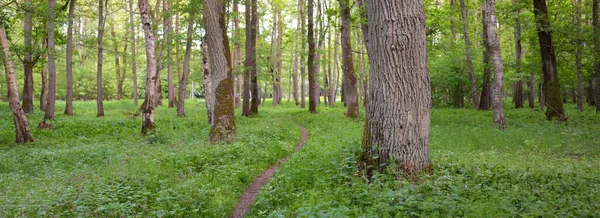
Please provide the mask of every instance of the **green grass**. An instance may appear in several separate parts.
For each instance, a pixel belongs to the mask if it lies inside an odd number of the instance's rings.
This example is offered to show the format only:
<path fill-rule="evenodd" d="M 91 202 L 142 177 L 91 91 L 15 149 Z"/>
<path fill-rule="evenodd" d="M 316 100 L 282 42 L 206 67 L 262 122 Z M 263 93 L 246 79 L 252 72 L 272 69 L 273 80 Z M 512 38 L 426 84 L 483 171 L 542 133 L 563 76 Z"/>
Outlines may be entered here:
<path fill-rule="evenodd" d="M 393 174 L 377 174 L 367 183 L 356 166 L 361 142 L 363 121 L 345 119 L 341 105 L 334 108 L 321 107 L 319 115 L 313 115 L 290 104 L 261 107 L 257 118 L 245 118 L 236 113 L 238 141 L 227 145 L 211 145 L 207 143 L 208 129 L 204 104 L 187 100 L 187 118 L 177 118 L 175 110 L 162 105 L 157 112 L 157 135 L 140 136 L 141 118 L 132 119 L 127 113 L 136 111 L 131 101 L 105 102 L 106 117 L 95 118 L 95 102 L 75 102 L 75 117 L 63 116 L 64 102 L 58 102 L 55 130 L 31 129 L 36 142 L 25 145 L 14 145 L 14 129 L 7 103 L 0 104 L 0 217 L 27 216 L 99 216 L 103 217 L 142 216 L 224 217 L 231 213 L 243 191 L 257 175 L 279 159 L 291 154 L 292 158 L 279 170 L 272 181 L 264 187 L 249 215 L 253 217 L 402 217 L 419 216 L 432 217 L 463 216 L 476 217 L 539 216 L 577 217 L 600 216 L 600 118 L 589 107 L 585 113 L 576 113 L 573 105 L 567 105 L 568 123 L 545 122 L 543 113 L 526 109 L 516 110 L 505 107 L 509 126 L 505 131 L 493 129 L 491 111 L 480 112 L 467 109 L 434 109 L 432 113 L 431 154 L 434 170 L 432 174 L 420 177 L 417 181 L 397 180 Z M 296 123 L 305 126 L 309 132 L 308 142 L 301 152 L 292 153 L 301 133 Z M 32 126 L 36 126 L 43 114 L 38 111 L 28 116 Z"/>

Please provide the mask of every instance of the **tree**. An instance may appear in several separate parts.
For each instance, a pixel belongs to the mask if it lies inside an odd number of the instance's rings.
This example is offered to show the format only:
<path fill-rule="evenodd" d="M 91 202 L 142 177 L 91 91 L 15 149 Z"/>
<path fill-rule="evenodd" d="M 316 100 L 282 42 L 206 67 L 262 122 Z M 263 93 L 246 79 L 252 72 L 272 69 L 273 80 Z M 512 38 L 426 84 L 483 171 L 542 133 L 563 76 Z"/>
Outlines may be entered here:
<path fill-rule="evenodd" d="M 490 60 L 491 54 L 490 47 L 488 39 L 486 35 L 488 26 L 486 16 L 487 18 L 486 10 L 482 10 L 482 43 L 484 48 L 483 57 L 483 73 L 482 92 L 480 97 L 479 106 L 479 110 L 488 110 L 491 106 L 491 92 L 490 81 L 491 77 Z"/>
<path fill-rule="evenodd" d="M 485 0 L 483 7 L 485 11 L 486 16 L 484 17 L 486 25 L 486 29 L 485 36 L 487 39 L 494 71 L 494 80 L 491 89 L 491 101 L 493 112 L 493 117 L 494 125 L 503 130 L 507 125 L 503 110 L 502 91 L 504 80 L 504 76 L 502 62 L 500 45 L 496 31 L 495 0 Z"/>
<path fill-rule="evenodd" d="M 513 17 L 515 20 L 514 30 L 515 50 L 515 61 L 516 59 L 515 73 L 518 78 L 518 80 L 515 86 L 514 97 L 513 99 L 515 104 L 515 108 L 523 108 L 524 101 L 523 98 L 523 83 L 520 77 L 521 77 L 522 52 L 521 37 L 521 27 L 519 13 L 520 15 L 520 9 L 518 8 L 518 4 L 517 0 L 513 0 L 512 3 L 515 8 L 513 13 Z"/>
<path fill-rule="evenodd" d="M 252 70 L 250 76 L 251 79 L 250 84 L 251 93 L 252 97 L 250 110 L 250 114 L 258 114 L 258 107 L 260 103 L 260 92 L 258 82 L 258 72 L 259 68 L 256 61 L 256 41 L 260 28 L 259 29 L 258 9 L 257 0 L 252 0 L 251 18 L 252 34 L 251 33 L 252 39 L 252 46 L 253 50 L 251 52 L 253 53 L 252 58 L 250 64 Z"/>
<path fill-rule="evenodd" d="M 172 40 L 173 36 L 171 36 L 172 32 L 172 17 L 171 13 L 172 5 L 170 1 L 169 1 L 167 9 L 169 12 L 166 19 L 167 21 L 165 27 L 165 31 L 164 36 L 167 46 L 168 69 L 168 107 L 171 108 L 177 104 L 177 100 L 175 96 L 173 68 L 173 51 Z"/>
<path fill-rule="evenodd" d="M 258 27 L 257 24 L 257 16 L 256 12 L 257 0 L 247 0 L 245 3 L 246 39 L 246 45 L 244 66 L 244 77 L 242 115 L 245 116 L 250 116 L 258 112 L 258 97 L 256 74 L 256 32 Z M 251 89 L 252 87 L 252 106 L 255 107 L 256 111 L 252 111 L 251 108 L 250 95 Z"/>
<path fill-rule="evenodd" d="M 582 53 L 583 41 L 577 35 L 576 56 L 577 79 L 577 92 L 576 96 L 577 106 L 578 111 L 583 112 L 583 98 L 582 73 Z M 583 33 L 581 21 L 581 11 L 582 1 L 578 0 L 576 7 L 576 17 L 575 17 L 578 35 L 582 35 Z"/>
<path fill-rule="evenodd" d="M 103 40 L 105 21 L 105 16 L 103 11 L 105 6 L 108 5 L 108 0 L 99 0 L 98 17 L 98 24 L 97 45 L 98 49 L 97 76 L 97 117 L 104 117 L 103 98 L 102 76 L 103 64 Z"/>
<path fill-rule="evenodd" d="M 24 143 L 33 142 L 33 139 L 31 135 L 27 118 L 25 115 L 25 113 L 19 104 L 19 95 L 18 91 L 16 75 L 15 71 L 14 66 L 9 48 L 8 40 L 6 34 L 3 24 L 3 15 L 0 15 L 0 45 L 2 48 L 4 64 L 8 93 L 9 106 L 13 116 L 13 120 L 15 125 L 16 139 L 16 143 Z"/>
<path fill-rule="evenodd" d="M 133 93 L 134 105 L 137 106 L 138 104 L 138 97 L 137 76 L 136 55 L 136 37 L 134 21 L 133 14 L 134 14 L 133 9 L 133 0 L 129 0 L 129 11 L 130 9 L 129 17 L 131 36 L 131 46 L 132 68 L 132 73 L 133 89 Z"/>
<path fill-rule="evenodd" d="M 236 135 L 236 129 L 234 111 L 234 88 L 229 45 L 229 41 L 226 32 L 225 14 L 224 12 L 223 1 L 217 0 L 203 0 L 203 12 L 206 29 L 206 38 L 210 60 L 210 66 L 212 75 L 211 79 L 215 87 L 213 88 L 214 92 L 213 112 L 213 123 L 210 132 L 209 141 L 212 143 L 226 142 L 234 139 Z"/>
<path fill-rule="evenodd" d="M 212 75 L 209 59 L 208 52 L 208 48 L 206 40 L 206 37 L 203 37 L 201 46 L 202 48 L 201 55 L 202 53 L 202 58 L 203 80 L 204 93 L 205 99 L 205 103 L 207 110 L 207 120 L 208 124 L 213 124 L 214 98 L 213 91 L 212 79 Z"/>
<path fill-rule="evenodd" d="M 296 23 L 297 27 L 295 38 L 294 56 L 293 67 L 292 79 L 293 85 L 293 95 L 294 101 L 297 107 L 300 103 L 299 101 L 298 78 L 298 70 L 299 48 L 298 44 L 299 44 L 300 37 L 304 37 L 299 33 L 301 32 L 300 21 L 300 17 L 298 17 L 298 22 Z M 300 6 L 299 4 L 298 10 L 300 10 Z"/>
<path fill-rule="evenodd" d="M 594 62 L 596 78 L 596 113 L 600 112 L 600 85 L 598 85 L 598 84 L 600 80 L 600 58 L 597 54 L 600 53 L 600 11 L 599 13 L 600 7 L 600 0 L 594 0 L 593 3 L 593 20 L 592 18 L 594 29 L 594 37 L 595 53 Z"/>
<path fill-rule="evenodd" d="M 317 98 L 316 88 L 318 85 L 316 79 L 315 64 L 315 54 L 314 29 L 313 4 L 313 0 L 308 0 L 307 10 L 308 12 L 308 34 L 307 34 L 309 49 L 308 47 L 309 52 L 308 57 L 308 65 L 309 99 L 309 112 L 313 113 L 317 113 L 316 109 L 317 103 Z"/>
<path fill-rule="evenodd" d="M 189 13 L 188 18 L 188 23 L 186 39 L 185 55 L 183 65 L 183 72 L 179 81 L 179 88 L 178 95 L 179 99 L 177 103 L 177 115 L 181 117 L 185 117 L 185 110 L 184 105 L 186 92 L 186 88 L 190 71 L 190 62 L 191 56 L 193 35 L 194 27 L 195 12 L 192 8 Z"/>
<path fill-rule="evenodd" d="M 479 105 L 477 93 L 477 85 L 475 80 L 475 76 L 472 64 L 472 60 L 469 35 L 468 29 L 467 8 L 464 0 L 460 0 L 462 20 L 463 24 L 463 31 L 465 43 L 465 49 L 467 69 L 468 69 L 470 81 L 471 95 L 474 109 L 478 109 Z"/>
<path fill-rule="evenodd" d="M 343 84 L 344 90 L 345 102 L 347 106 L 346 116 L 350 118 L 359 118 L 359 111 L 357 89 L 357 78 L 354 69 L 352 53 L 351 40 L 351 20 L 350 7 L 349 0 L 338 0 L 340 5 L 341 21 L 341 34 L 342 56 L 343 56 L 342 63 L 342 67 L 345 80 Z"/>
<path fill-rule="evenodd" d="M 305 108 L 306 106 L 305 96 L 306 90 L 305 77 L 306 79 L 305 71 L 306 67 L 305 66 L 305 55 L 306 47 L 305 38 L 301 33 L 301 42 L 300 61 L 300 65 L 301 83 L 300 94 L 301 108 Z M 304 7 L 304 1 L 302 0 L 298 0 L 299 8 L 300 30 L 303 34 L 305 32 L 305 28 Z"/>
<path fill-rule="evenodd" d="M 66 98 L 66 105 L 65 110 L 63 114 L 73 116 L 73 85 L 72 64 L 73 42 L 72 37 L 73 39 L 73 23 L 75 4 L 76 0 L 70 0 L 69 7 L 68 17 L 67 38 L 66 62 L 67 89 Z"/>
<path fill-rule="evenodd" d="M 546 119 L 551 120 L 555 118 L 560 121 L 566 121 L 565 112 L 562 100 L 562 96 L 556 63 L 556 58 L 552 41 L 552 36 L 550 23 L 546 4 L 545 0 L 533 0 L 534 8 L 534 12 L 537 25 L 536 25 L 539 41 L 542 60 L 542 69 L 544 77 L 543 86 L 544 99 L 545 103 L 548 107 L 546 111 Z"/>
<path fill-rule="evenodd" d="M 33 74 L 33 70 L 37 61 L 40 56 L 38 55 L 34 55 L 33 39 L 32 34 L 32 28 L 33 24 L 32 19 L 32 15 L 34 12 L 34 8 L 31 0 L 26 0 L 23 6 L 25 14 L 23 23 L 24 29 L 24 35 L 25 55 L 22 61 L 24 70 L 23 98 L 21 107 L 25 113 L 29 113 L 33 112 L 34 90 Z"/>
<path fill-rule="evenodd" d="M 383 170 L 391 161 L 395 161 L 395 170 L 402 171 L 409 175 L 414 175 L 420 172 L 427 171 L 431 168 L 429 153 L 430 118 L 431 106 L 431 93 L 427 60 L 426 37 L 424 2 L 419 0 L 407 0 L 403 1 L 387 0 L 366 0 L 368 7 L 367 11 L 369 24 L 368 47 L 370 66 L 369 102 L 366 111 L 366 116 L 360 161 L 361 167 L 369 176 L 375 170 Z"/>
<path fill-rule="evenodd" d="M 50 119 L 54 119 L 55 106 L 56 96 L 56 78 L 55 55 L 55 47 L 54 24 L 54 16 L 55 0 L 48 0 L 48 9 L 47 32 L 48 38 L 47 49 L 47 53 L 48 61 L 47 65 L 48 69 L 48 91 L 47 104 L 44 117 L 45 120 Z"/>
<path fill-rule="evenodd" d="M 145 101 L 143 105 L 142 124 L 142 134 L 144 135 L 155 131 L 155 124 L 154 119 L 156 99 L 156 72 L 155 45 L 155 40 L 152 28 L 152 24 L 148 12 L 148 0 L 139 0 L 138 7 L 140 13 L 140 17 L 144 32 L 146 47 L 146 66 L 147 70 L 146 81 Z"/>

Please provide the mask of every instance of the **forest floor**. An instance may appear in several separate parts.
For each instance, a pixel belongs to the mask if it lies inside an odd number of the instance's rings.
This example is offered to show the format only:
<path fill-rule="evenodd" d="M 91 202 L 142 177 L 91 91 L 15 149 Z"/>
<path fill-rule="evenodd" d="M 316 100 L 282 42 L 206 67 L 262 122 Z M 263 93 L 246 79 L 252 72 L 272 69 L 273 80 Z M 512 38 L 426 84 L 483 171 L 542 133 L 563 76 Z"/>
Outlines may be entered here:
<path fill-rule="evenodd" d="M 364 119 L 350 120 L 345 118 L 340 104 L 333 108 L 322 106 L 318 115 L 313 115 L 289 103 L 273 108 L 268 102 L 257 117 L 245 118 L 236 113 L 238 141 L 225 145 L 211 145 L 207 143 L 208 129 L 204 104 L 187 100 L 186 105 L 187 118 L 177 118 L 175 108 L 158 107 L 156 121 L 158 133 L 150 136 L 140 136 L 140 118 L 132 119 L 129 114 L 137 109 L 130 101 L 105 101 L 105 118 L 95 118 L 95 102 L 75 102 L 75 117 L 63 116 L 64 102 L 58 102 L 55 128 L 51 130 L 32 128 L 35 143 L 14 145 L 14 127 L 7 103 L 0 103 L 0 211 L 0 217 L 25 216 L 29 217 L 50 216 L 142 216 L 228 217 L 232 215 L 244 192 L 260 174 L 283 158 L 289 157 L 258 195 L 255 203 L 248 211 L 247 217 L 327 217 L 466 216 L 484 217 L 535 216 L 582 217 L 600 216 L 600 117 L 589 108 L 583 113 L 577 113 L 572 105 L 567 105 L 568 122 L 562 123 L 545 121 L 542 112 L 525 109 L 514 110 L 507 103 L 505 111 L 509 127 L 504 131 L 493 128 L 490 111 L 474 111 L 470 109 L 432 109 L 431 154 L 434 171 L 415 180 L 398 179 L 393 173 L 378 174 L 368 179 L 363 177 L 357 167 L 357 159 L 360 148 Z M 297 125 L 305 126 L 310 134 L 303 150 L 294 152 L 302 131 Z M 27 116 L 34 127 L 44 115 L 39 111 Z"/>

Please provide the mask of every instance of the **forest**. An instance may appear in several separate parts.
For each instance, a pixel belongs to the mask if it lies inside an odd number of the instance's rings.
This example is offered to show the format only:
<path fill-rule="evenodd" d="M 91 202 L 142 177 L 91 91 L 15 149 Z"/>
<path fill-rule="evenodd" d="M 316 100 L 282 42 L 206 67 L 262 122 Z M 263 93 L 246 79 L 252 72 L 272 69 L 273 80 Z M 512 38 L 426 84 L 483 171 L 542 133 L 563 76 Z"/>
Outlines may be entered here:
<path fill-rule="evenodd" d="M 174 0 L 0 0 L 0 65 L 6 74 L 0 81 L 0 129 L 0 217 L 445 217 L 600 217 L 600 47 L 600 0 Z"/>

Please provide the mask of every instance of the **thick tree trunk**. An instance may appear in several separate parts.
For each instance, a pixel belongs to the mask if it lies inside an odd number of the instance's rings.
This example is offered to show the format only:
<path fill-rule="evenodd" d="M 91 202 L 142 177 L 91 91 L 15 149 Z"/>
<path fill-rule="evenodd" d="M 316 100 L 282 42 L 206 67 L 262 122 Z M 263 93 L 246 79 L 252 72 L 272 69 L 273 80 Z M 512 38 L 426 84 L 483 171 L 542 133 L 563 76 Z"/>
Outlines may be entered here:
<path fill-rule="evenodd" d="M 485 10 L 482 10 L 482 19 L 483 45 L 484 49 L 483 58 L 483 77 L 482 90 L 479 107 L 479 110 L 489 110 L 491 106 L 491 88 L 490 81 L 491 77 L 490 58 L 491 53 L 489 44 L 487 36 L 486 37 L 487 31 L 487 24 L 486 20 L 487 15 Z"/>
<path fill-rule="evenodd" d="M 156 97 L 156 70 L 155 45 L 155 40 L 151 21 L 148 12 L 148 0 L 139 0 L 138 9 L 139 7 L 141 22 L 144 30 L 146 55 L 146 73 L 147 71 L 146 80 L 145 102 L 143 106 L 142 123 L 142 134 L 145 135 L 152 132 L 155 132 L 155 124 L 154 120 Z"/>
<path fill-rule="evenodd" d="M 12 60 L 9 48 L 8 41 L 5 30 L 3 26 L 2 17 L 0 17 L 0 47 L 2 47 L 3 58 L 4 60 L 5 73 L 7 84 L 8 94 L 8 98 L 10 110 L 12 114 L 15 127 L 16 139 L 16 143 L 24 143 L 33 142 L 33 139 L 31 135 L 27 118 L 25 115 L 25 113 L 19 104 L 19 96 L 17 84 L 16 74 Z"/>
<path fill-rule="evenodd" d="M 259 29 L 258 10 L 257 0 L 252 0 L 251 18 L 252 20 L 251 24 L 252 28 L 251 41 L 252 39 L 251 45 L 252 44 L 250 52 L 251 52 L 250 56 L 249 65 L 251 70 L 250 73 L 250 80 L 251 98 L 250 115 L 254 114 L 258 114 L 258 107 L 260 103 L 260 88 L 258 83 L 259 67 L 256 61 L 256 40 L 258 36 L 260 28 Z"/>
<path fill-rule="evenodd" d="M 25 0 L 25 16 L 23 21 L 24 29 L 23 35 L 24 33 L 25 56 L 23 60 L 24 76 L 23 93 L 22 106 L 21 104 L 22 110 L 26 113 L 32 113 L 34 109 L 33 110 L 34 93 L 33 70 L 37 61 L 38 60 L 34 60 L 33 54 L 32 31 L 32 16 L 34 8 L 32 4 L 32 0 Z"/>
<path fill-rule="evenodd" d="M 205 104 L 207 109 L 207 118 L 208 124 L 213 124 L 213 108 L 214 104 L 212 78 L 211 71 L 211 67 L 209 59 L 208 48 L 206 40 L 206 36 L 202 40 L 202 58 L 203 80 L 203 84 L 205 100 Z"/>
<path fill-rule="evenodd" d="M 537 25 L 536 26 L 538 34 L 542 59 L 542 69 L 544 77 L 544 84 L 543 88 L 545 103 L 548 107 L 546 111 L 546 119 L 551 120 L 555 118 L 560 121 L 566 121 L 565 112 L 563 104 L 559 78 L 556 63 L 556 59 L 552 39 L 550 21 L 549 21 L 547 8 L 545 0 L 534 0 L 534 11 Z"/>
<path fill-rule="evenodd" d="M 212 143 L 227 142 L 235 139 L 236 135 L 236 128 L 234 112 L 234 105 L 233 98 L 234 90 L 229 43 L 226 32 L 225 14 L 224 12 L 223 1 L 207 0 L 203 0 L 203 6 L 204 20 L 206 24 L 206 34 L 208 50 L 210 61 L 211 70 L 214 94 L 213 123 L 210 133 L 209 140 Z"/>
<path fill-rule="evenodd" d="M 515 104 L 515 108 L 520 109 L 518 108 L 523 108 L 524 103 L 523 90 L 523 84 L 522 80 L 520 80 L 516 82 L 515 87 L 514 95 L 513 99 Z"/>
<path fill-rule="evenodd" d="M 97 102 L 97 117 L 101 117 L 104 116 L 103 99 L 102 75 L 103 65 L 103 41 L 104 27 L 105 21 L 103 10 L 104 5 L 104 1 L 109 1 L 107 0 L 99 0 L 99 4 L 98 15 L 99 19 L 98 26 L 97 45 L 98 49 L 97 76 L 97 94 L 96 98 Z"/>
<path fill-rule="evenodd" d="M 190 70 L 190 63 L 192 48 L 194 28 L 195 11 L 192 10 L 188 16 L 188 23 L 186 39 L 185 55 L 183 63 L 183 71 L 179 83 L 178 97 L 179 97 L 177 104 L 177 115 L 180 117 L 185 117 L 185 110 L 184 106 L 186 94 L 186 88 L 188 81 Z"/>
<path fill-rule="evenodd" d="M 135 22 L 133 16 L 134 12 L 133 11 L 133 0 L 129 0 L 129 8 L 130 10 L 129 17 L 131 36 L 131 48 L 132 70 L 133 91 L 133 95 L 134 105 L 137 106 L 138 104 L 138 95 L 137 78 L 136 57 L 136 43 Z"/>
<path fill-rule="evenodd" d="M 475 76 L 472 64 L 472 59 L 468 29 L 467 9 L 466 7 L 465 0 L 460 0 L 462 20 L 463 24 L 463 31 L 465 43 L 465 49 L 467 69 L 468 69 L 470 81 L 470 85 L 471 97 L 473 102 L 473 106 L 476 111 L 479 106 L 478 98 L 477 93 L 477 85 L 475 80 Z"/>
<path fill-rule="evenodd" d="M 426 34 L 425 23 L 424 2 L 419 0 L 396 1 L 392 0 L 367 0 L 368 8 L 369 32 L 369 50 L 371 78 L 370 82 L 369 101 L 367 108 L 362 147 L 360 159 L 361 167 L 370 176 L 374 170 L 382 170 L 388 166 L 393 159 L 395 162 L 395 170 L 411 175 L 430 170 L 431 166 L 429 154 L 430 119 L 431 105 L 431 90 L 427 63 Z"/>
<path fill-rule="evenodd" d="M 318 85 L 316 81 L 315 68 L 316 65 L 315 60 L 315 54 L 314 29 L 313 4 L 313 0 L 308 0 L 307 8 L 308 14 L 308 34 L 307 34 L 309 49 L 308 47 L 309 52 L 308 57 L 308 65 L 309 99 L 309 112 L 313 113 L 317 113 L 316 109 L 317 105 L 316 93 L 315 93 Z"/>
<path fill-rule="evenodd" d="M 593 16 L 594 36 L 595 54 L 596 54 L 600 53 L 600 11 L 599 13 L 600 7 L 600 0 L 594 0 L 593 3 Z M 599 55 L 595 55 L 594 62 L 596 78 L 597 83 L 596 86 L 596 113 L 600 112 L 600 85 L 598 85 L 598 84 L 600 80 L 600 57 L 597 56 Z"/>
<path fill-rule="evenodd" d="M 358 118 L 359 116 L 357 88 L 357 78 L 354 70 L 352 53 L 351 40 L 351 31 L 350 33 L 351 21 L 350 6 L 346 0 L 338 0 L 340 4 L 341 22 L 341 34 L 342 56 L 343 56 L 342 63 L 342 67 L 344 75 L 345 80 L 342 85 L 344 86 L 344 91 L 345 103 L 347 106 L 346 116 L 350 118 Z"/>
<path fill-rule="evenodd" d="M 47 22 L 48 47 L 47 48 L 48 64 L 47 62 L 48 70 L 48 91 L 47 104 L 44 117 L 44 120 L 54 119 L 55 106 L 56 96 L 56 78 L 55 55 L 55 47 L 54 24 L 54 17 L 55 0 L 48 0 L 48 12 L 49 18 Z"/>
<path fill-rule="evenodd" d="M 492 85 L 491 93 L 492 98 L 493 120 L 495 126 L 501 129 L 505 129 L 507 125 L 503 110 L 502 93 L 504 78 L 501 54 L 500 44 L 497 36 L 496 29 L 495 0 L 487 0 L 484 4 L 484 9 L 486 14 L 486 18 L 485 16 L 487 26 L 486 33 L 486 37 L 488 40 L 492 62 L 494 70 L 494 81 Z"/>
<path fill-rule="evenodd" d="M 66 105 L 65 110 L 63 114 L 73 116 L 73 87 L 72 64 L 72 60 L 73 42 L 72 37 L 73 39 L 73 23 L 75 4 L 76 0 L 70 0 L 70 3 L 68 15 L 67 40 L 66 61 L 66 70 L 67 84 L 66 91 L 67 89 L 66 96 Z"/>
<path fill-rule="evenodd" d="M 576 7 L 576 22 L 578 35 L 576 49 L 576 57 L 577 79 L 577 84 L 576 99 L 577 107 L 578 111 L 583 112 L 583 96 L 582 73 L 582 53 L 583 41 L 579 37 L 583 34 L 581 20 L 581 13 L 582 1 L 578 0 Z"/>
<path fill-rule="evenodd" d="M 301 100 L 301 108 L 305 108 L 306 106 L 305 98 L 306 88 L 306 84 L 305 77 L 306 79 L 305 70 L 306 69 L 305 62 L 305 56 L 306 56 L 304 52 L 306 51 L 305 37 L 301 34 L 301 44 L 300 61 L 301 83 L 301 92 L 300 96 Z M 304 33 L 305 31 L 305 27 L 304 10 L 303 5 L 304 7 L 304 2 L 303 0 L 299 0 L 299 15 L 301 27 L 301 32 Z"/>

